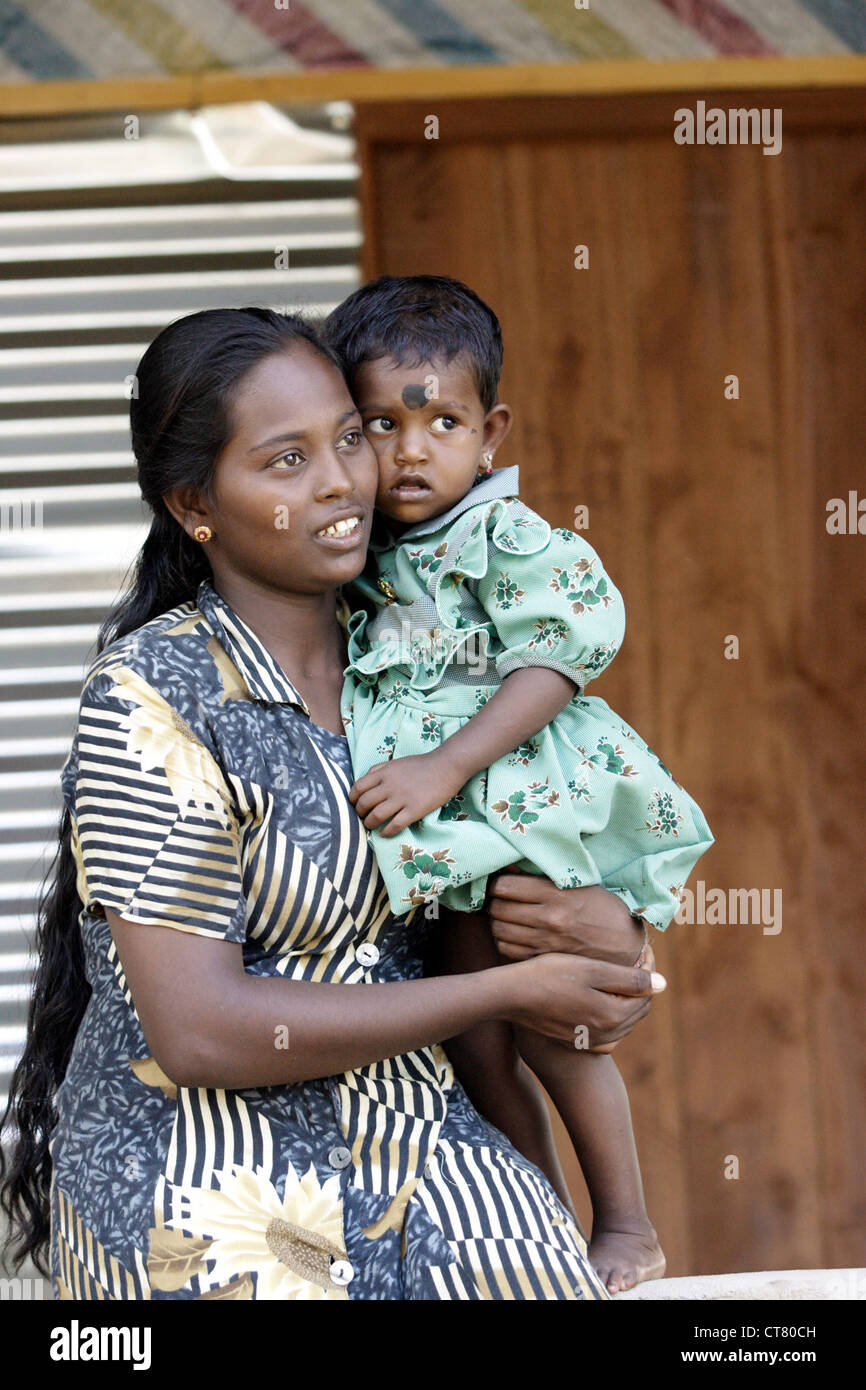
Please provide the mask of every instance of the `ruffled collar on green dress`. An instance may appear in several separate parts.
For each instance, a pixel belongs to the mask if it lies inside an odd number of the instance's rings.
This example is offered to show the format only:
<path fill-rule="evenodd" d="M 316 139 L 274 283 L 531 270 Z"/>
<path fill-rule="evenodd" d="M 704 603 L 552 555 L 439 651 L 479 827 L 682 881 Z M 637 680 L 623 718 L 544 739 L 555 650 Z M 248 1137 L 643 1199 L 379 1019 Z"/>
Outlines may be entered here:
<path fill-rule="evenodd" d="M 393 535 L 388 527 L 388 519 L 379 512 L 376 513 L 376 525 L 370 541 L 370 549 L 375 552 L 393 548 L 397 544 L 438 531 L 467 510 L 489 500 L 519 496 L 519 467 L 514 465 L 501 469 L 494 470 L 492 474 L 473 485 L 465 496 L 446 512 L 418 523 L 403 531 L 397 536 Z"/>

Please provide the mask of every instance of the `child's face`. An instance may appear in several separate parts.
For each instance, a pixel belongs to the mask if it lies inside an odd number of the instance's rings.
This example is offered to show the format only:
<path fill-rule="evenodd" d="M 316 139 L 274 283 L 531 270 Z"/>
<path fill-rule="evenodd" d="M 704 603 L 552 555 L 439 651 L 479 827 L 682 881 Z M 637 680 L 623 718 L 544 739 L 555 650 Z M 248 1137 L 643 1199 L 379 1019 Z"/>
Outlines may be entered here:
<path fill-rule="evenodd" d="M 379 479 L 376 506 L 393 520 L 407 527 L 443 513 L 465 496 L 474 483 L 484 452 L 494 453 L 510 426 L 511 410 L 499 403 L 486 415 L 478 395 L 472 364 L 460 355 L 449 362 L 436 361 L 408 368 L 390 357 L 365 362 L 356 370 L 354 395 L 362 417 L 365 433 L 378 458 Z"/>

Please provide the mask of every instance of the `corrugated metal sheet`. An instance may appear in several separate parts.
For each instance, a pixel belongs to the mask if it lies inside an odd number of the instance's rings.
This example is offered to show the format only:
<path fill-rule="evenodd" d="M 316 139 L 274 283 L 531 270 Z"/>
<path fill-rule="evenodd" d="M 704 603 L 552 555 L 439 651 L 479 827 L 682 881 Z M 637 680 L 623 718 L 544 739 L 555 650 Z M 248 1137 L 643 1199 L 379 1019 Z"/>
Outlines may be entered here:
<path fill-rule="evenodd" d="M 326 312 L 356 286 L 359 238 L 354 165 L 311 142 L 313 157 L 283 168 L 281 179 L 223 179 L 198 162 L 199 142 L 187 128 L 192 174 L 169 182 L 107 181 L 117 153 L 108 141 L 77 138 L 71 160 L 68 140 L 44 145 L 53 152 L 54 182 L 45 158 L 38 192 L 14 187 L 12 151 L 0 153 L 0 1111 L 24 1036 L 36 899 L 60 808 L 59 777 L 75 722 L 82 675 L 99 626 L 147 529 L 130 456 L 126 383 L 148 341 L 172 318 L 200 308 L 253 303 Z M 177 118 L 154 118 L 135 150 L 144 158 L 143 144 L 185 124 Z M 288 270 L 274 269 L 277 248 L 288 248 Z"/>

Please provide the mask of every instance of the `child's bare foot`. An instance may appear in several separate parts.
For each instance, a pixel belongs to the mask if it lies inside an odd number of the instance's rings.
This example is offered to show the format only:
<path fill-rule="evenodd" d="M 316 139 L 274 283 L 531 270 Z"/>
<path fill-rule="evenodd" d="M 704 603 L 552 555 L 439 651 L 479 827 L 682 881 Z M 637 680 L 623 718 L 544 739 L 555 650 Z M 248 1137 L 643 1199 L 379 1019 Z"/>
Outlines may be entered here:
<path fill-rule="evenodd" d="M 630 1289 L 640 1282 L 662 1277 L 666 1267 L 666 1261 L 654 1229 L 649 1223 L 629 1230 L 618 1230 L 609 1227 L 594 1233 L 588 1248 L 589 1259 L 610 1294 L 615 1294 Z"/>

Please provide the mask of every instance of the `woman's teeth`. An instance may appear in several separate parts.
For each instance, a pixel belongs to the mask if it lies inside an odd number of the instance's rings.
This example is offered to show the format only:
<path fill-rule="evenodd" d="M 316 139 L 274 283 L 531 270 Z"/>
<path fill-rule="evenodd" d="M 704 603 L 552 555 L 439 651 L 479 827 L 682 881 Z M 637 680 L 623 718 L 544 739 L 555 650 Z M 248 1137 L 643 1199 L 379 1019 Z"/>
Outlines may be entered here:
<path fill-rule="evenodd" d="M 349 534 L 361 523 L 359 517 L 355 516 L 354 517 L 343 519 L 317 532 L 317 536 L 341 536 Z"/>

